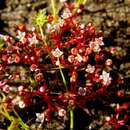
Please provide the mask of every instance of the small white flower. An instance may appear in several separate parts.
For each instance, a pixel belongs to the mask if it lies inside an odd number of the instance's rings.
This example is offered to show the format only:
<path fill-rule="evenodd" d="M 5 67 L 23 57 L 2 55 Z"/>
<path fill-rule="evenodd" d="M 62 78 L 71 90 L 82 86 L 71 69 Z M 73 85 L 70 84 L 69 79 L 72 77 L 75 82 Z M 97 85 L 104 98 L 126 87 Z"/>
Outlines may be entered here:
<path fill-rule="evenodd" d="M 86 88 L 80 87 L 79 86 L 78 93 L 79 95 L 84 96 L 86 95 Z"/>
<path fill-rule="evenodd" d="M 75 57 L 75 60 L 79 61 L 77 62 L 82 62 L 83 59 L 81 55 L 80 54 L 76 54 L 78 55 Z"/>
<path fill-rule="evenodd" d="M 96 42 L 91 41 L 89 45 L 90 48 L 95 52 L 99 52 L 101 49 L 99 45 L 100 44 L 94 43 Z"/>
<path fill-rule="evenodd" d="M 105 65 L 110 66 L 112 64 L 112 60 L 111 59 L 107 59 L 105 63 Z"/>
<path fill-rule="evenodd" d="M 23 90 L 24 87 L 22 85 L 18 87 L 18 90 L 19 92 Z"/>
<path fill-rule="evenodd" d="M 38 44 L 38 41 L 35 34 L 34 34 L 32 38 L 28 38 L 28 40 L 31 46 L 33 44 Z"/>
<path fill-rule="evenodd" d="M 19 101 L 18 104 L 19 108 L 24 108 L 25 106 L 25 105 L 24 101 Z"/>
<path fill-rule="evenodd" d="M 60 117 L 64 117 L 66 115 L 66 111 L 63 109 L 59 109 L 58 114 Z"/>
<path fill-rule="evenodd" d="M 100 75 L 100 79 L 102 80 L 103 85 L 109 85 L 110 84 L 112 79 L 111 80 L 110 74 L 103 70 L 102 75 Z"/>
<path fill-rule="evenodd" d="M 43 123 L 45 118 L 45 114 L 43 113 L 36 113 L 37 118 L 36 119 L 37 122 L 39 122 Z"/>
<path fill-rule="evenodd" d="M 79 9 L 78 8 L 77 13 L 81 13 L 82 11 L 83 10 Z"/>
<path fill-rule="evenodd" d="M 40 92 L 44 92 L 45 90 L 45 88 L 44 87 L 40 87 L 39 90 Z"/>
<path fill-rule="evenodd" d="M 110 115 L 109 117 L 108 115 L 106 118 L 106 121 L 110 121 L 111 119 Z"/>
<path fill-rule="evenodd" d="M 26 33 L 19 30 L 17 31 L 18 35 L 16 36 L 19 40 L 20 41 L 23 43 L 24 43 L 26 39 L 25 38 Z"/>
<path fill-rule="evenodd" d="M 96 39 L 99 43 L 100 46 L 103 46 L 104 45 L 103 38 L 104 37 L 100 37 Z"/>
<path fill-rule="evenodd" d="M 98 45 L 102 46 L 104 45 L 103 38 L 103 37 L 98 37 L 100 38 L 95 38 L 95 39 L 96 44 L 100 44 Z"/>
<path fill-rule="evenodd" d="M 57 48 L 53 51 L 52 50 L 52 55 L 57 58 L 59 58 L 62 54 L 63 56 L 63 52 L 59 50 L 61 49 Z"/>
<path fill-rule="evenodd" d="M 70 55 L 69 57 L 68 55 L 68 61 L 71 63 L 73 63 L 75 59 L 74 55 Z"/>
<path fill-rule="evenodd" d="M 95 38 L 95 41 L 90 41 L 89 46 L 94 52 L 100 52 L 101 50 L 100 46 L 103 46 L 104 45 L 103 38 L 101 37 L 97 38 Z"/>
<path fill-rule="evenodd" d="M 62 12 L 64 13 L 60 16 L 64 19 L 66 19 L 72 16 L 72 14 L 69 9 L 66 9 Z"/>
<path fill-rule="evenodd" d="M 101 50 L 100 46 L 97 44 L 96 44 L 93 49 L 94 52 L 100 52 Z"/>
<path fill-rule="evenodd" d="M 95 67 L 89 64 L 88 63 L 86 70 L 86 72 L 90 73 L 94 73 L 95 69 Z"/>

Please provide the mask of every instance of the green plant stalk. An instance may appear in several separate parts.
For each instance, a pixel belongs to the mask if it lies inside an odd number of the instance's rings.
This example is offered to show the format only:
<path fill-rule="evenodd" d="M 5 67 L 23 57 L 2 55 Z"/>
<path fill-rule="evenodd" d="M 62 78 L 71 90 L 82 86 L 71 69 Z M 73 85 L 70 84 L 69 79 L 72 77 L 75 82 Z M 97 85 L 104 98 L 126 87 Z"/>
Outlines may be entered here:
<path fill-rule="evenodd" d="M 47 46 L 47 41 L 46 43 L 45 38 L 43 32 L 42 26 L 39 25 L 40 34 L 41 34 L 43 42 L 45 43 L 45 46 Z"/>
<path fill-rule="evenodd" d="M 54 21 L 57 21 L 57 14 L 55 4 L 56 6 L 55 1 L 56 0 L 51 0 L 52 11 L 53 13 Z"/>
<path fill-rule="evenodd" d="M 70 130 L 73 130 L 74 128 L 74 114 L 72 108 L 70 111 Z"/>
<path fill-rule="evenodd" d="M 26 130 L 30 130 L 29 129 L 28 125 L 27 125 L 23 122 L 21 118 L 15 110 L 14 108 L 13 110 L 14 112 L 17 117 L 18 117 L 19 123 L 22 127 L 23 128 Z"/>
<path fill-rule="evenodd" d="M 9 125 L 8 130 L 12 130 L 16 129 L 16 128 L 19 124 L 17 119 L 13 118 L 12 119 L 10 126 Z"/>
<path fill-rule="evenodd" d="M 3 116 L 5 116 L 11 123 L 10 126 L 8 127 L 8 130 L 14 130 L 15 127 L 16 127 L 16 123 L 17 125 L 20 124 L 24 130 L 29 130 L 29 127 L 23 122 L 19 115 L 17 114 L 17 112 L 14 110 L 14 112 L 17 117 L 17 118 L 14 117 L 9 115 L 8 111 L 6 109 L 4 106 L 0 107 L 0 112 Z M 17 118 L 19 118 L 17 119 Z"/>
<path fill-rule="evenodd" d="M 5 100 L 6 97 L 2 91 L 0 91 L 0 93 L 3 99 L 1 100 Z"/>
<path fill-rule="evenodd" d="M 58 60 L 60 73 L 62 77 L 62 79 L 66 89 L 67 92 L 68 90 L 66 80 L 62 70 L 62 66 L 60 62 L 59 57 Z"/>

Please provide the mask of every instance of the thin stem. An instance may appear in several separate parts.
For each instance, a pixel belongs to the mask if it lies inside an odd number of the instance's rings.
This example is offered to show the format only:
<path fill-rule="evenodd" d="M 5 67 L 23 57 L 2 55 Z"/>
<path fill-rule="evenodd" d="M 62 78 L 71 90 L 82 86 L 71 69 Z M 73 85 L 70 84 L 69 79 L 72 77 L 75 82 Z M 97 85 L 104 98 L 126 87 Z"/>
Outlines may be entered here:
<path fill-rule="evenodd" d="M 60 63 L 59 57 L 58 59 L 59 66 L 60 74 L 61 74 L 64 85 L 65 85 L 66 91 L 68 91 L 66 80 L 62 70 L 62 65 Z"/>
<path fill-rule="evenodd" d="M 72 108 L 70 111 L 70 130 L 73 130 L 74 126 L 74 114 Z"/>
<path fill-rule="evenodd" d="M 47 43 L 45 39 L 45 35 L 44 37 L 42 26 L 39 25 L 39 29 L 42 37 L 42 39 L 45 44 L 46 47 L 47 45 Z"/>
<path fill-rule="evenodd" d="M 57 14 L 55 4 L 55 0 L 51 0 L 51 4 L 53 13 L 54 21 L 58 20 L 57 19 Z"/>
<path fill-rule="evenodd" d="M 2 91 L 0 91 L 0 93 L 2 96 L 2 100 L 5 100 L 6 97 Z"/>
<path fill-rule="evenodd" d="M 24 127 L 25 130 L 29 130 L 28 124 L 27 126 L 24 122 L 23 122 L 21 118 L 15 110 L 14 108 L 13 110 L 15 114 L 18 118 L 19 122 L 23 129 Z"/>

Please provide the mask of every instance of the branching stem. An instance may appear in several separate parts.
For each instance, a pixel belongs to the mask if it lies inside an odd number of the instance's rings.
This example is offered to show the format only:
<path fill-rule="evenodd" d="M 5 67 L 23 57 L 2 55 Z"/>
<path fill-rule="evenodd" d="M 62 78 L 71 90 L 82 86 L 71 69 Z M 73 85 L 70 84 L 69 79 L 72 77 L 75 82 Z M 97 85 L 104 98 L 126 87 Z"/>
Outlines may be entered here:
<path fill-rule="evenodd" d="M 60 73 L 62 77 L 62 79 L 66 89 L 67 92 L 68 90 L 66 80 L 62 70 L 62 66 L 58 57 L 58 61 Z"/>
<path fill-rule="evenodd" d="M 55 2 L 55 0 L 51 0 L 52 11 L 53 13 L 54 21 L 58 20 L 57 19 L 57 13 L 55 5 L 56 5 Z"/>
<path fill-rule="evenodd" d="M 42 26 L 39 25 L 40 34 L 41 34 L 43 42 L 45 43 L 45 46 L 47 46 L 47 43 L 45 39 L 45 35 L 44 37 Z"/>

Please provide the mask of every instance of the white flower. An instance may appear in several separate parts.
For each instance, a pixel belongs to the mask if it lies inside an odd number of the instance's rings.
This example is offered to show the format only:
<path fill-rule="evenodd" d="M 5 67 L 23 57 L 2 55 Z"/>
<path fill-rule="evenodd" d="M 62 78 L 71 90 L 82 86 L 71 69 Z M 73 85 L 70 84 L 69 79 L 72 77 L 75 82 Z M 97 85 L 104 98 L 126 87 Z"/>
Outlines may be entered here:
<path fill-rule="evenodd" d="M 99 47 L 104 45 L 103 38 L 101 37 L 98 38 L 95 38 L 95 41 L 90 41 L 89 46 L 94 52 L 100 52 L 101 48 Z"/>
<path fill-rule="evenodd" d="M 99 45 L 100 44 L 94 43 L 96 42 L 91 41 L 89 45 L 90 48 L 95 52 L 99 52 L 101 49 Z"/>
<path fill-rule="evenodd" d="M 23 43 L 26 41 L 25 37 L 26 33 L 19 30 L 17 31 L 18 35 L 16 36 L 19 40 L 20 41 Z"/>
<path fill-rule="evenodd" d="M 39 122 L 43 123 L 45 118 L 45 114 L 43 113 L 36 113 L 37 118 L 36 119 L 37 122 Z"/>
<path fill-rule="evenodd" d="M 95 43 L 100 45 L 101 46 L 105 45 L 104 44 L 103 39 L 103 37 L 98 37 L 100 38 L 95 38 Z"/>
<path fill-rule="evenodd" d="M 62 50 L 61 52 L 59 48 L 56 48 L 53 52 L 52 50 L 52 55 L 57 58 L 58 58 L 63 54 Z"/>
<path fill-rule="evenodd" d="M 73 63 L 75 59 L 74 55 L 70 55 L 69 57 L 68 55 L 68 61 L 71 63 Z"/>
<path fill-rule="evenodd" d="M 25 105 L 24 101 L 19 101 L 18 104 L 19 108 L 24 108 L 25 106 Z"/>
<path fill-rule="evenodd" d="M 95 69 L 95 67 L 89 64 L 88 63 L 86 70 L 86 72 L 90 73 L 94 73 Z"/>
<path fill-rule="evenodd" d="M 24 87 L 21 85 L 19 87 L 18 85 L 18 90 L 19 92 L 23 90 Z"/>
<path fill-rule="evenodd" d="M 66 19 L 72 16 L 72 14 L 69 9 L 66 9 L 62 12 L 64 13 L 60 16 L 64 19 Z"/>
<path fill-rule="evenodd" d="M 112 60 L 111 59 L 107 59 L 105 63 L 105 65 L 110 66 L 112 64 Z"/>
<path fill-rule="evenodd" d="M 35 34 L 32 36 L 34 37 L 28 38 L 28 40 L 31 46 L 33 44 L 38 44 L 38 41 Z"/>
<path fill-rule="evenodd" d="M 110 84 L 112 79 L 111 80 L 110 74 L 103 70 L 102 75 L 100 75 L 100 79 L 102 80 L 103 85 L 109 85 Z"/>
<path fill-rule="evenodd" d="M 63 109 L 59 109 L 58 114 L 60 117 L 64 117 L 66 115 L 66 111 Z"/>
<path fill-rule="evenodd" d="M 80 87 L 79 86 L 78 93 L 79 95 L 84 96 L 86 95 L 86 88 Z"/>
<path fill-rule="evenodd" d="M 109 117 L 108 115 L 106 118 L 106 121 L 110 121 L 111 119 L 110 115 Z"/>
<path fill-rule="evenodd" d="M 75 60 L 79 61 L 77 62 L 82 62 L 83 59 L 81 55 L 80 54 L 76 54 L 78 55 L 75 57 Z"/>
<path fill-rule="evenodd" d="M 45 88 L 44 87 L 40 87 L 39 90 L 40 92 L 44 92 L 45 90 Z"/>
<path fill-rule="evenodd" d="M 85 27 L 84 23 L 83 25 L 82 23 L 80 26 L 81 29 L 84 29 Z"/>
<path fill-rule="evenodd" d="M 96 44 L 93 49 L 94 52 L 100 52 L 101 50 L 100 46 L 97 44 Z"/>

